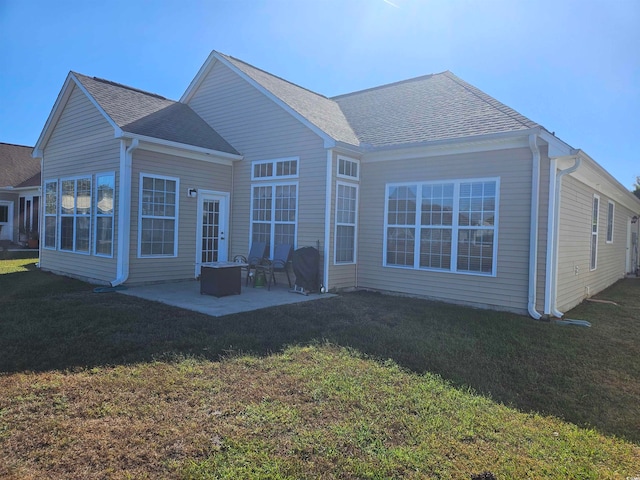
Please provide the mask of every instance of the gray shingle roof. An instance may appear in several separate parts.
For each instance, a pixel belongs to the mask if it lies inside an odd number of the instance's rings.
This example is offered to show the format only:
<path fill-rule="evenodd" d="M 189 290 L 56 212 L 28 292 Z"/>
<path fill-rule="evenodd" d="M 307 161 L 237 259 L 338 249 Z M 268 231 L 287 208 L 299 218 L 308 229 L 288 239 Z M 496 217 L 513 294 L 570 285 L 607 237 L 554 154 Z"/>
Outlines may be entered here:
<path fill-rule="evenodd" d="M 496 133 L 517 131 L 537 127 L 537 124 L 447 71 L 443 73 L 424 76 L 332 98 L 340 107 L 363 145 L 377 147 L 457 138 Z"/>
<path fill-rule="evenodd" d="M 359 145 L 359 140 L 337 103 L 328 98 L 287 81 L 230 56 L 217 52 L 222 57 L 290 107 L 318 128 L 337 141 L 355 145 Z"/>
<path fill-rule="evenodd" d="M 40 160 L 31 157 L 33 147 L 4 143 L 0 143 L 0 187 L 36 186 L 40 184 L 39 180 L 40 170 Z M 32 180 L 38 179 L 37 183 L 27 185 L 28 181 Z"/>
<path fill-rule="evenodd" d="M 127 132 L 233 154 L 239 153 L 187 105 L 150 93 L 105 80 L 94 77 L 90 77 L 73 72 L 74 75 L 105 112 L 123 131 Z"/>

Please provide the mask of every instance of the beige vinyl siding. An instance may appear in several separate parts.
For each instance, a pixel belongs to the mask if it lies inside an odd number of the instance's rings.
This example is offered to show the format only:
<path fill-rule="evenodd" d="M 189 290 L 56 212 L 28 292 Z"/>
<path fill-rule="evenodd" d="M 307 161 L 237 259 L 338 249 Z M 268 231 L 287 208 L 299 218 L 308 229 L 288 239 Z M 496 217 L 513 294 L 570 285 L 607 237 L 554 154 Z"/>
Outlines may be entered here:
<path fill-rule="evenodd" d="M 541 157 L 540 164 L 540 181 L 539 200 L 538 229 L 537 279 L 536 280 L 536 310 L 541 313 L 544 312 L 546 277 L 548 218 L 550 179 L 550 161 L 547 154 L 548 148 L 545 146 L 540 148 Z"/>
<path fill-rule="evenodd" d="M 531 151 L 526 148 L 428 158 L 377 162 L 367 162 L 366 155 L 361 164 L 360 213 L 360 229 L 358 253 L 358 287 L 398 292 L 460 303 L 525 312 L 527 308 L 531 178 Z M 500 177 L 497 276 L 491 277 L 443 272 L 407 269 L 383 266 L 383 246 L 385 201 L 385 187 L 387 183 L 412 182 L 482 178 Z"/>
<path fill-rule="evenodd" d="M 95 196 L 95 173 L 114 172 L 116 181 L 116 200 L 119 192 L 119 178 L 120 142 L 114 138 L 113 128 L 91 102 L 78 88 L 75 86 L 48 142 L 43 148 L 44 156 L 42 178 L 45 181 L 69 177 L 92 176 L 92 196 Z M 110 258 L 41 248 L 40 264 L 43 269 L 82 278 L 97 283 L 108 283 L 116 277 L 117 237 L 117 208 L 114 219 L 114 257 Z M 92 208 L 91 235 L 92 241 L 94 236 L 95 208 Z M 44 213 L 44 203 L 42 199 L 40 209 Z M 93 253 L 93 241 L 90 247 Z"/>
<path fill-rule="evenodd" d="M 558 282 L 557 303 L 559 311 L 565 311 L 578 304 L 586 298 L 597 293 L 624 276 L 626 255 L 627 227 L 628 218 L 634 214 L 612 199 L 584 184 L 571 176 L 566 176 L 563 180 L 560 213 L 560 237 L 558 257 Z M 599 206 L 597 268 L 590 272 L 590 257 L 591 223 L 594 193 L 600 197 Z M 610 199 L 615 205 L 613 243 L 606 243 L 608 204 Z"/>
<path fill-rule="evenodd" d="M 231 166 L 227 166 L 136 149 L 133 154 L 132 172 L 130 266 L 128 284 L 160 282 L 195 278 L 197 222 L 198 197 L 188 197 L 187 192 L 189 188 L 222 192 L 229 192 L 232 183 Z M 179 191 L 177 195 L 178 207 L 178 257 L 160 257 L 138 258 L 138 226 L 140 173 L 179 178 Z"/>
<path fill-rule="evenodd" d="M 298 206 L 297 247 L 312 246 L 319 240 L 321 257 L 324 249 L 325 197 L 327 155 L 321 139 L 286 111 L 221 63 L 216 63 L 189 103 L 195 111 L 244 156 L 244 160 L 234 163 L 230 255 L 247 254 L 249 249 L 251 184 L 268 184 L 271 180 L 251 180 L 251 165 L 252 161 L 299 157 L 298 178 L 279 181 L 276 177 L 273 182 L 298 183 Z"/>

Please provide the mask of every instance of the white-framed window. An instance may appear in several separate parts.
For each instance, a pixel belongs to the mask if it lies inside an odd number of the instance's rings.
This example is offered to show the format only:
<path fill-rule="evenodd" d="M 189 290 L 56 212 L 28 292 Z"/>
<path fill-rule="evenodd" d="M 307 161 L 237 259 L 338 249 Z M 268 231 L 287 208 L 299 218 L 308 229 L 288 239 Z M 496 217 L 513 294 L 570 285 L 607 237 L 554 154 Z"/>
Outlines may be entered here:
<path fill-rule="evenodd" d="M 97 174 L 95 186 L 95 228 L 94 255 L 101 256 L 113 257 L 114 217 L 115 195 L 115 173 L 111 173 Z"/>
<path fill-rule="evenodd" d="M 58 180 L 47 180 L 45 183 L 45 200 L 44 223 L 44 243 L 43 248 L 50 249 L 55 249 L 57 244 L 57 226 L 58 204 Z"/>
<path fill-rule="evenodd" d="M 178 240 L 179 178 L 140 173 L 140 178 L 138 252 L 138 257 L 177 257 Z"/>
<path fill-rule="evenodd" d="M 342 178 L 346 178 L 358 180 L 359 178 L 359 161 L 354 159 L 338 156 L 338 161 L 337 176 Z"/>
<path fill-rule="evenodd" d="M 491 276 L 496 276 L 499 191 L 499 178 L 459 180 L 435 182 L 395 184 L 387 184 L 384 241 L 384 265 L 389 266 Z"/>
<path fill-rule="evenodd" d="M 356 259 L 357 219 L 358 197 L 358 185 L 344 182 L 337 182 L 336 187 L 335 237 L 334 242 L 334 263 L 339 264 L 344 264 L 355 263 Z"/>
<path fill-rule="evenodd" d="M 606 243 L 613 243 L 614 223 L 615 204 L 609 200 L 608 205 L 607 224 Z"/>
<path fill-rule="evenodd" d="M 590 250 L 590 270 L 592 271 L 597 268 L 598 234 L 599 214 L 599 209 L 600 197 L 594 194 L 592 208 L 591 227 Z"/>
<path fill-rule="evenodd" d="M 276 159 L 272 160 L 256 161 L 252 162 L 252 180 L 256 180 L 278 178 L 298 178 L 298 157 L 292 157 L 290 158 Z"/>
<path fill-rule="evenodd" d="M 267 250 L 272 258 L 275 245 L 289 244 L 295 249 L 297 232 L 298 188 L 297 183 L 280 183 L 276 184 L 252 184 L 251 209 L 251 241 L 263 241 L 267 243 Z"/>
<path fill-rule="evenodd" d="M 60 184 L 60 191 L 59 246 L 60 250 L 86 254 L 90 254 L 90 243 L 92 200 L 92 178 L 88 177 L 81 177 L 61 179 Z"/>

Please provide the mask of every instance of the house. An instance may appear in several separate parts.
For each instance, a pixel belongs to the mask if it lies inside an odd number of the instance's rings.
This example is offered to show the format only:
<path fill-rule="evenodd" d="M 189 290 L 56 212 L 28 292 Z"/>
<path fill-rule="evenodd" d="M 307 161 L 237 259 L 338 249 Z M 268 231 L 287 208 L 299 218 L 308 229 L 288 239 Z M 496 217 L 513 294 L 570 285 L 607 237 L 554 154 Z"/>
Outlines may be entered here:
<path fill-rule="evenodd" d="M 40 161 L 32 157 L 33 147 L 4 143 L 0 143 L 0 241 L 11 243 L 25 243 L 31 238 L 37 238 L 39 230 L 38 221 L 39 217 L 40 191 L 41 180 L 40 175 Z"/>
<path fill-rule="evenodd" d="M 276 245 L 287 242 L 297 247 L 319 245 L 323 285 L 328 289 L 372 289 L 529 314 L 535 318 L 558 315 L 638 268 L 633 248 L 640 202 L 584 152 L 571 147 L 549 131 L 447 71 L 331 98 L 318 94 L 229 56 L 213 51 L 178 102 L 103 79 L 70 72 L 35 147 L 34 156 L 42 159 L 42 188 L 44 192 L 40 262 L 43 269 L 103 284 L 133 284 L 198 278 L 202 262 L 223 261 L 248 252 L 252 241 L 265 240 L 271 253 Z"/>

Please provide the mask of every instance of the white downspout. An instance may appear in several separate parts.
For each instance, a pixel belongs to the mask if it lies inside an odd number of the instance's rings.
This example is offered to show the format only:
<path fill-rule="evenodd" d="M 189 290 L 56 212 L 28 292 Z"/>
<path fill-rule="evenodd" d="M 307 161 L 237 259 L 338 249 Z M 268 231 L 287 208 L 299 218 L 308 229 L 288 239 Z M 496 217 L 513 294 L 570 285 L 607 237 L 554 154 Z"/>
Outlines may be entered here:
<path fill-rule="evenodd" d="M 329 275 L 330 255 L 329 244 L 330 246 L 331 216 L 332 184 L 333 149 L 327 149 L 327 159 L 326 182 L 325 205 L 325 217 L 324 260 L 324 276 L 323 285 L 320 286 L 321 292 L 323 286 L 326 293 L 329 289 Z"/>
<path fill-rule="evenodd" d="M 539 205 L 540 165 L 540 152 L 537 143 L 537 135 L 532 133 L 529 137 L 529 144 L 532 154 L 532 179 L 531 202 L 530 225 L 530 241 L 529 264 L 529 281 L 528 304 L 528 313 L 534 319 L 539 320 L 542 316 L 536 309 L 537 279 L 538 241 Z"/>
<path fill-rule="evenodd" d="M 554 245 L 555 239 L 556 195 L 556 191 L 557 185 L 556 181 L 557 171 L 557 158 L 550 158 L 549 175 L 549 195 L 548 204 L 547 227 L 547 248 L 545 284 L 545 296 L 544 315 L 551 315 L 552 304 L 553 276 L 555 258 Z"/>
<path fill-rule="evenodd" d="M 125 141 L 121 139 L 120 168 L 119 176 L 118 217 L 117 267 L 117 278 L 110 283 L 112 287 L 118 286 L 126 281 L 129 275 L 130 238 L 131 200 L 132 155 L 139 145 L 138 139 L 134 139 L 129 147 L 126 149 Z"/>
<path fill-rule="evenodd" d="M 550 282 L 550 313 L 555 317 L 562 318 L 565 314 L 557 310 L 557 287 L 558 265 L 559 235 L 560 209 L 562 182 L 562 178 L 566 175 L 574 172 L 581 166 L 581 159 L 576 155 L 574 165 L 557 173 L 555 177 L 555 193 L 553 217 L 553 228 L 552 232 L 553 238 L 553 244 L 551 253 L 552 257 L 552 272 L 547 272 Z"/>

